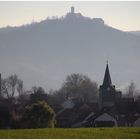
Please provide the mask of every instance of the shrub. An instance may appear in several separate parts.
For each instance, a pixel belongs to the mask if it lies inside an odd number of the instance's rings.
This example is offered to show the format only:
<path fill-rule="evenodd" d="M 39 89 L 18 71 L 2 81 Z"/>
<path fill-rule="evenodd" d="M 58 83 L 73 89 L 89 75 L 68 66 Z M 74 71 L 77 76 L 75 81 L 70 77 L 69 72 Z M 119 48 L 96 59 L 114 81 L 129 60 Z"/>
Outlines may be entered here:
<path fill-rule="evenodd" d="M 23 114 L 22 119 L 23 127 L 26 128 L 39 128 L 54 127 L 55 123 L 55 113 L 51 107 L 44 101 L 40 101 L 42 102 L 34 103 L 32 105 L 28 106 L 27 105 Z"/>

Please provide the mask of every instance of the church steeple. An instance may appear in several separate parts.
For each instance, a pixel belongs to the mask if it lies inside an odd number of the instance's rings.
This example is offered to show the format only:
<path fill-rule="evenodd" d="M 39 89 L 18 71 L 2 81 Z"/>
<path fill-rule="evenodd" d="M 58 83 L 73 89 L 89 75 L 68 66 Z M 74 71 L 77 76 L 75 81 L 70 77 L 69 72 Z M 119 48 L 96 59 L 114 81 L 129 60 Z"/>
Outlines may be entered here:
<path fill-rule="evenodd" d="M 112 85 L 110 74 L 109 70 L 108 61 L 107 61 L 105 73 L 103 83 L 100 87 L 99 92 L 99 108 L 101 109 L 105 107 L 106 109 L 106 107 L 109 108 L 114 106 L 116 101 L 117 100 L 121 98 L 121 92 L 120 92 L 115 89 L 115 85 Z"/>
<path fill-rule="evenodd" d="M 108 87 L 112 85 L 110 74 L 108 64 L 108 60 L 107 62 L 106 69 L 104 78 L 103 83 L 103 87 Z"/>

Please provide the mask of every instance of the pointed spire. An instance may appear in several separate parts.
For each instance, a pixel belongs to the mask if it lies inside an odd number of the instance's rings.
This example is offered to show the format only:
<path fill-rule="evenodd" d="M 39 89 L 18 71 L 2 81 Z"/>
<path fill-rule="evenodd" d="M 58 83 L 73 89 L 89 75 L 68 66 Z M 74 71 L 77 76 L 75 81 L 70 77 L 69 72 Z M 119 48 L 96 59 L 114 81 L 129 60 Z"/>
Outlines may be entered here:
<path fill-rule="evenodd" d="M 110 74 L 108 65 L 108 61 L 107 59 L 106 69 L 104 78 L 103 85 L 104 87 L 108 87 L 112 85 Z"/>

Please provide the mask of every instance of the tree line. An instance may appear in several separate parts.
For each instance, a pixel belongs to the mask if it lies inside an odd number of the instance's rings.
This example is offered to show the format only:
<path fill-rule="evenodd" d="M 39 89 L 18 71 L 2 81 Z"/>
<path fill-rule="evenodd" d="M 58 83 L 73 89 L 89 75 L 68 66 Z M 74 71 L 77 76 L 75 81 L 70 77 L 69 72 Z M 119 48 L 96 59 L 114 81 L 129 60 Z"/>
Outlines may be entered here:
<path fill-rule="evenodd" d="M 55 127 L 56 122 L 55 117 L 55 111 L 53 107 L 53 105 L 60 105 L 69 99 L 76 99 L 83 103 L 92 102 L 97 102 L 98 98 L 98 91 L 99 91 L 97 82 L 91 80 L 88 76 L 81 74 L 77 74 L 73 73 L 73 74 L 67 76 L 64 82 L 59 90 L 55 90 L 45 91 L 42 87 L 38 86 L 38 87 L 34 86 L 29 90 L 25 90 L 24 88 L 24 84 L 23 80 L 19 78 L 16 74 L 8 76 L 7 78 L 2 79 L 1 84 L 0 106 L 0 128 L 8 128 L 6 127 L 15 128 L 38 128 L 51 127 Z M 129 86 L 127 87 L 125 96 L 129 97 L 135 95 L 139 95 L 139 91 L 138 91 L 134 82 L 131 82 Z"/>

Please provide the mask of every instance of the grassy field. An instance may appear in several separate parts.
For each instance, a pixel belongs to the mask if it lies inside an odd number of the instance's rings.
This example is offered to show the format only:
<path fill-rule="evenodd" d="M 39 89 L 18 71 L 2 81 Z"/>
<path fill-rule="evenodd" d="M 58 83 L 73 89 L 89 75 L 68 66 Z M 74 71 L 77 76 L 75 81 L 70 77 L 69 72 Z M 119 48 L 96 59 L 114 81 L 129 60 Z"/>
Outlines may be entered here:
<path fill-rule="evenodd" d="M 49 138 L 53 139 L 58 138 L 62 139 L 66 139 L 70 138 L 73 139 L 77 138 L 78 139 L 82 138 L 86 139 L 93 138 L 91 139 L 100 138 L 110 138 L 114 139 L 121 138 L 127 138 L 132 139 L 130 138 L 136 139 L 136 138 L 140 139 L 140 128 L 77 128 L 71 129 L 53 128 L 50 128 L 46 129 L 29 129 L 11 130 L 0 130 L 0 139 L 5 138 L 10 138 L 14 139 L 18 138 L 22 138 L 26 139 L 27 138 L 34 139 L 34 138 L 38 139 L 42 138 L 51 139 Z"/>

